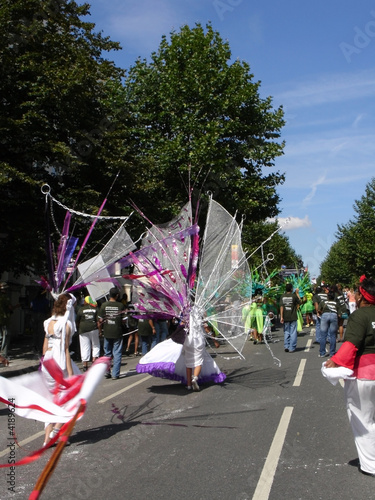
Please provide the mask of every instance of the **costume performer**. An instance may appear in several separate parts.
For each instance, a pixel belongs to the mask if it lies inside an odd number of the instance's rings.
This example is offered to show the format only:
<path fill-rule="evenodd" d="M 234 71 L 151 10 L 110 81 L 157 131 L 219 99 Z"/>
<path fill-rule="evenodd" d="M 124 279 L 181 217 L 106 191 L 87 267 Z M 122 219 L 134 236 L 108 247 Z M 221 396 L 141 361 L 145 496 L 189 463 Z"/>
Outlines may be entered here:
<path fill-rule="evenodd" d="M 72 419 L 80 406 L 82 401 L 87 402 L 104 374 L 109 364 L 109 358 L 99 358 L 87 373 L 81 375 L 77 366 L 71 361 L 69 353 L 69 346 L 71 334 L 74 330 L 73 322 L 67 318 L 74 313 L 73 307 L 73 297 L 68 294 L 63 294 L 58 297 L 53 310 L 53 314 L 44 324 L 46 335 L 44 346 L 45 355 L 43 361 L 41 371 L 7 379 L 0 376 L 0 401 L 14 408 L 16 414 L 23 417 L 41 421 L 45 423 L 45 446 L 51 440 L 55 440 L 62 425 Z"/>
<path fill-rule="evenodd" d="M 313 296 L 313 295 L 310 290 L 305 293 L 302 305 L 301 306 L 301 314 L 306 316 L 306 325 L 307 327 L 312 326 L 314 325 L 312 316 L 314 311 Z"/>
<path fill-rule="evenodd" d="M 55 302 L 52 312 L 52 316 L 44 322 L 45 338 L 43 348 L 43 354 L 42 373 L 44 374 L 46 382 L 51 392 L 54 392 L 55 380 L 44 365 L 44 361 L 53 359 L 61 369 L 65 378 L 80 374 L 80 370 L 71 359 L 69 349 L 74 331 L 72 319 L 74 312 L 73 305 L 77 300 L 69 294 L 61 294 Z M 47 423 L 45 429 L 45 437 L 44 446 L 53 437 L 57 435 L 62 425 L 61 423 Z"/>
<path fill-rule="evenodd" d="M 205 348 L 205 342 L 203 328 L 200 321 L 196 321 L 194 316 L 198 313 L 194 307 L 190 315 L 190 322 L 188 334 L 185 329 L 187 327 L 181 324 L 170 338 L 158 344 L 142 358 L 136 368 L 138 373 L 149 373 L 154 376 L 179 381 L 186 384 L 188 389 L 199 390 L 199 383 L 204 383 L 211 382 L 220 383 L 224 381 L 226 377 L 220 370 L 212 358 L 207 352 Z"/>
<path fill-rule="evenodd" d="M 356 301 L 358 309 L 349 316 L 345 336 L 345 340 L 337 353 L 325 363 L 322 369 L 323 374 L 330 380 L 330 373 L 345 368 L 350 370 L 349 374 L 356 378 L 346 378 L 345 383 L 345 393 L 347 405 L 347 410 L 354 437 L 359 459 L 359 471 L 367 475 L 375 476 L 375 427 L 374 423 L 375 405 L 375 281 L 361 276 L 359 290 L 356 294 Z"/>

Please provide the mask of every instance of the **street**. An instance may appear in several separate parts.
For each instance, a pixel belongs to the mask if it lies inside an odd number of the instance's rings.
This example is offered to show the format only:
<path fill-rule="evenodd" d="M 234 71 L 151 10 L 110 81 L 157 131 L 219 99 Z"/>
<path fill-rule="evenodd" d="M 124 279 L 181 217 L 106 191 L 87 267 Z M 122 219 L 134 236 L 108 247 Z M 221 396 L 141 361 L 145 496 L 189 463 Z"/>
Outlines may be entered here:
<path fill-rule="evenodd" d="M 319 373 L 323 359 L 318 358 L 319 350 L 310 329 L 306 328 L 298 337 L 297 352 L 284 353 L 282 328 L 274 332 L 269 346 L 282 365 L 277 365 L 266 345 L 247 342 L 244 351 L 245 359 L 226 359 L 226 347 L 222 346 L 214 351 L 216 363 L 227 373 L 227 380 L 221 385 L 202 386 L 200 392 L 188 392 L 182 384 L 135 373 L 137 358 L 124 357 L 120 380 L 103 380 L 90 403 L 86 414 L 77 424 L 58 464 L 41 497 L 45 499 L 108 499 L 251 500 L 333 500 L 374 499 L 374 478 L 361 475 L 354 464 L 348 464 L 358 458 L 346 413 L 342 385 L 333 386 Z M 14 493 L 8 491 L 6 468 L 0 471 L 0 498 L 27 499 L 53 450 L 49 450 L 42 458 L 31 464 L 16 468 Z M 16 437 L 23 448 L 15 450 L 17 460 L 40 447 L 43 440 L 43 423 L 16 417 Z M 5 464 L 9 455 L 6 432 L 1 432 L 0 461 Z M 0 412 L 1 429 L 7 429 L 8 409 L 3 406 Z"/>

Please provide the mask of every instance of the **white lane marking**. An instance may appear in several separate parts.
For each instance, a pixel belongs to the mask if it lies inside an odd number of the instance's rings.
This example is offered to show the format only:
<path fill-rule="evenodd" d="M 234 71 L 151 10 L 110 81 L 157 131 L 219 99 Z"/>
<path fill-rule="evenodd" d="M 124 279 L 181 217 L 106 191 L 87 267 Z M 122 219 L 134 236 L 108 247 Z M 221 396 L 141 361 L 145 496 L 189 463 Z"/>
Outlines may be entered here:
<path fill-rule="evenodd" d="M 128 386 L 110 395 L 103 399 L 98 401 L 98 405 L 100 403 L 103 403 L 124 392 L 138 385 L 151 378 L 153 377 L 151 375 L 147 375 L 147 376 Z"/>
<path fill-rule="evenodd" d="M 312 339 L 308 339 L 307 342 L 304 352 L 309 352 L 310 348 L 312 344 Z"/>
<path fill-rule="evenodd" d="M 300 386 L 306 362 L 306 359 L 301 359 L 293 385 L 294 386 Z"/>
<path fill-rule="evenodd" d="M 273 440 L 260 477 L 255 491 L 252 500 L 268 500 L 277 466 L 285 439 L 286 434 L 294 407 L 285 407 Z"/>
<path fill-rule="evenodd" d="M 45 432 L 44 429 L 43 431 L 39 431 L 39 432 L 27 438 L 26 438 L 18 443 L 20 447 L 27 444 L 32 441 L 42 436 L 44 436 Z M 6 455 L 10 452 L 9 448 L 6 449 L 0 452 L 0 457 L 2 457 Z"/>

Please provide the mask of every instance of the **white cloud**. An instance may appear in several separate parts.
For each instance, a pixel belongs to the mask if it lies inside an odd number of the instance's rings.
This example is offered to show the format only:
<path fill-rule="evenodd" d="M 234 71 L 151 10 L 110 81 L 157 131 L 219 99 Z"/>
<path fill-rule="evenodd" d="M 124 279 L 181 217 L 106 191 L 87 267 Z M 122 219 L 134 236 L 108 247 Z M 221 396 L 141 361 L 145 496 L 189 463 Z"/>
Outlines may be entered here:
<path fill-rule="evenodd" d="M 285 155 L 289 158 L 292 156 L 300 155 L 306 158 L 307 155 L 316 156 L 321 153 L 328 154 L 334 154 L 345 151 L 346 156 L 348 151 L 352 152 L 356 152 L 358 159 L 358 151 L 365 152 L 373 154 L 375 150 L 374 137 L 373 133 L 356 134 L 343 131 L 339 131 L 332 133 L 325 131 L 325 137 L 323 138 L 316 134 L 308 134 L 302 137 L 297 135 L 289 136 L 285 149 Z"/>
<path fill-rule="evenodd" d="M 324 183 L 326 179 L 326 174 L 324 174 L 316 181 L 312 184 L 310 193 L 304 198 L 302 204 L 305 206 L 309 204 L 314 197 L 316 193 L 318 186 Z"/>
<path fill-rule="evenodd" d="M 278 90 L 274 88 L 274 99 L 281 103 L 288 109 L 313 106 L 335 102 L 342 102 L 372 96 L 375 94 L 375 75 L 373 70 L 355 73 L 335 74 L 317 77 L 313 80 L 297 82 L 288 82 L 278 86 Z M 288 90 L 281 91 L 282 86 Z"/>
<path fill-rule="evenodd" d="M 279 226 L 282 227 L 283 232 L 284 231 L 288 231 L 300 228 L 307 227 L 311 226 L 311 222 L 308 215 L 306 215 L 303 219 L 296 217 L 290 216 L 292 217 L 283 217 L 271 218 L 267 220 L 270 222 L 278 222 Z"/>
<path fill-rule="evenodd" d="M 353 128 L 357 128 L 359 123 L 362 119 L 364 116 L 364 114 L 359 114 L 355 119 L 352 125 Z"/>

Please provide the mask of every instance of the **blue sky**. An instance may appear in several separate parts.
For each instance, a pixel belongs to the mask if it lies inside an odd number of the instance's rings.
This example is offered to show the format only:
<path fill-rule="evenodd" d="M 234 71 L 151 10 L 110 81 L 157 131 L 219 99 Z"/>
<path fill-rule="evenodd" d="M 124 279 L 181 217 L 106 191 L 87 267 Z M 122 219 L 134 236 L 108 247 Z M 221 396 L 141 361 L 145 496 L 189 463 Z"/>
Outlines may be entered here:
<path fill-rule="evenodd" d="M 353 203 L 364 194 L 366 185 L 375 174 L 374 166 L 375 150 L 374 132 L 375 118 L 374 106 L 375 84 L 375 3 L 369 0 L 317 0 L 315 2 L 264 0 L 91 0 L 91 21 L 96 24 L 96 30 L 121 43 L 122 51 L 110 53 L 110 58 L 123 68 L 129 68 L 138 57 L 148 58 L 152 51 L 157 50 L 162 36 L 187 24 L 192 27 L 198 22 L 204 25 L 209 22 L 230 45 L 233 60 L 238 59 L 248 62 L 255 81 L 261 81 L 260 93 L 262 97 L 272 96 L 275 108 L 283 104 L 287 124 L 282 131 L 282 139 L 286 141 L 284 156 L 276 160 L 276 169 L 286 173 L 286 181 L 278 190 L 282 199 L 280 219 L 291 218 L 284 228 L 293 248 L 300 254 L 313 277 L 319 273 L 319 266 L 335 239 L 338 224 L 344 224 L 354 217 Z"/>

